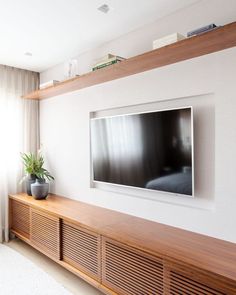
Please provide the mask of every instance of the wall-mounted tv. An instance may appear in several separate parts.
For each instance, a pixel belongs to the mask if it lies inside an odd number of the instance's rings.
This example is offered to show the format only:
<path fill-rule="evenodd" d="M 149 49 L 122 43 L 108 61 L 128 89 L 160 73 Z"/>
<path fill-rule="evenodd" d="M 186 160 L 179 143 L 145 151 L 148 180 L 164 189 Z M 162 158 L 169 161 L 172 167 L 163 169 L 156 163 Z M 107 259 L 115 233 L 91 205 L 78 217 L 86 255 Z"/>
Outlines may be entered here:
<path fill-rule="evenodd" d="M 148 190 L 152 190 L 184 195 L 194 196 L 193 158 L 193 120 L 192 107 L 187 107 L 183 108 L 163 110 L 147 112 L 103 117 L 91 119 L 91 146 L 92 168 L 93 181 L 111 184 L 133 187 Z"/>

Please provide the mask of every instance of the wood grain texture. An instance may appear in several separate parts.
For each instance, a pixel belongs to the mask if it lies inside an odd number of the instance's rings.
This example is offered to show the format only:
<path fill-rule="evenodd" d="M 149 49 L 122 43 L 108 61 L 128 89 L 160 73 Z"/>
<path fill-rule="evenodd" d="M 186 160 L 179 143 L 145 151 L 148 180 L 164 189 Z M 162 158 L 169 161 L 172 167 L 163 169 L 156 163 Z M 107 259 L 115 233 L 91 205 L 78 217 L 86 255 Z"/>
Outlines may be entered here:
<path fill-rule="evenodd" d="M 100 235 L 94 232 L 86 230 L 85 229 L 67 222 L 63 221 L 61 233 L 62 233 L 62 260 L 73 266 L 78 269 L 87 274 L 91 277 L 101 282 L 101 266 Z"/>
<path fill-rule="evenodd" d="M 52 216 L 41 211 L 30 208 L 30 238 L 31 242 L 42 249 L 50 255 L 60 260 L 60 226 L 59 228 L 60 223 L 59 218 Z"/>
<path fill-rule="evenodd" d="M 35 91 L 24 96 L 25 99 L 43 99 L 59 95 L 95 85 L 146 71 L 196 57 L 219 51 L 236 46 L 236 22 L 226 25 L 206 33 L 193 37 L 182 40 L 173 44 L 168 45 L 158 49 L 150 51 L 140 55 L 133 57 L 114 65 L 92 72 L 59 83 L 54 86 L 49 87 L 45 89 Z"/>
<path fill-rule="evenodd" d="M 10 218 L 10 222 L 9 222 L 11 229 L 19 233 L 27 239 L 29 239 L 30 233 L 30 209 L 29 205 L 22 204 L 21 202 L 10 200 L 9 206 L 10 212 L 9 216 Z"/>
<path fill-rule="evenodd" d="M 205 274 L 213 275 L 230 285 L 234 289 L 236 295 L 236 244 L 194 233 L 184 230 L 165 225 L 135 217 L 125 214 L 91 205 L 55 195 L 49 195 L 47 200 L 38 201 L 24 194 L 10 195 L 10 199 L 19 201 L 26 205 L 40 210 L 57 218 L 61 218 L 65 221 L 88 230 L 95 232 L 99 235 L 118 241 L 124 244 L 158 257 L 175 260 L 184 264 L 189 265 L 201 270 Z"/>
<path fill-rule="evenodd" d="M 164 264 L 164 289 L 166 290 L 166 294 L 197 294 L 206 295 L 210 294 L 215 295 L 231 295 L 235 294 L 235 282 L 226 281 L 219 276 L 204 271 L 191 265 L 186 264 L 181 262 L 177 262 L 170 259 L 165 259 Z"/>
<path fill-rule="evenodd" d="M 147 254 L 134 248 L 126 246 L 123 244 L 107 238 L 103 238 L 102 243 L 102 255 L 103 259 L 102 268 L 102 284 L 117 292 L 119 294 L 129 295 L 148 294 L 162 295 L 164 291 L 163 282 L 163 263 L 162 259 Z"/>
<path fill-rule="evenodd" d="M 60 265 L 84 280 L 96 288 L 100 289 L 101 288 L 102 289 L 104 294 L 110 294 L 114 295 L 112 292 L 108 293 L 107 288 L 104 287 L 100 285 L 100 283 L 96 280 L 87 275 L 83 272 L 79 270 L 71 265 L 55 257 L 50 255 L 51 254 L 47 252 L 49 251 L 44 251 L 42 247 L 38 246 L 30 241 L 30 240 L 21 235 L 20 233 L 11 229 L 12 234 L 13 233 L 20 239 L 48 257 Z"/>

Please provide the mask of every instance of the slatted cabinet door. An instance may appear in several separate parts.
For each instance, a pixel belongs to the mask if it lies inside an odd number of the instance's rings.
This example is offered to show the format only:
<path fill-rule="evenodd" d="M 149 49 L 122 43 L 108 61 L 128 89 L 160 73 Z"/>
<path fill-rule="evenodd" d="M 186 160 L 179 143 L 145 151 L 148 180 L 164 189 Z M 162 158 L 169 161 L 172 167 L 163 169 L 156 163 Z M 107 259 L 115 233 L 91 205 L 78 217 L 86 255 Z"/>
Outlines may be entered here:
<path fill-rule="evenodd" d="M 100 235 L 91 231 L 89 231 L 79 226 L 74 225 L 63 220 L 62 225 L 62 260 L 73 266 L 98 281 L 101 281 L 101 249 Z"/>
<path fill-rule="evenodd" d="M 143 252 L 110 239 L 102 237 L 102 284 L 120 294 L 125 295 L 151 295 L 164 294 L 163 285 L 163 266 L 162 259 L 156 258 Z"/>
<path fill-rule="evenodd" d="M 167 282 L 168 286 L 166 286 L 166 290 L 169 290 L 167 294 L 178 295 L 182 294 L 195 295 L 224 295 L 235 294 L 235 291 L 230 292 L 230 286 L 226 289 L 225 284 L 218 279 L 213 277 L 207 276 L 192 268 L 185 265 L 183 266 L 175 263 L 171 263 L 165 262 L 165 275 L 166 279 L 165 282 Z"/>
<path fill-rule="evenodd" d="M 31 228 L 30 239 L 32 243 L 39 249 L 46 254 L 56 259 L 60 259 L 60 222 L 59 218 L 53 216 L 32 208 L 31 209 Z"/>
<path fill-rule="evenodd" d="M 22 203 L 14 200 L 10 200 L 10 217 L 11 217 L 10 221 L 11 225 L 11 229 L 18 233 L 24 237 L 28 239 L 29 239 L 30 229 L 30 208 L 29 206 Z"/>

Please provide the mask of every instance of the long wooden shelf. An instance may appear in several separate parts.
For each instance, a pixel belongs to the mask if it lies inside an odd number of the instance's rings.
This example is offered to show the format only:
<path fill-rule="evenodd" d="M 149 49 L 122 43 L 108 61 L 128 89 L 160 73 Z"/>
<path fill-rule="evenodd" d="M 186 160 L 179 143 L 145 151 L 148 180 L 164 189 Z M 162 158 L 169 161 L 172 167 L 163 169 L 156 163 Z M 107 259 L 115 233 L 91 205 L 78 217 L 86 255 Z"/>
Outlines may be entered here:
<path fill-rule="evenodd" d="M 49 87 L 45 89 L 37 90 L 22 97 L 26 99 L 34 99 L 39 100 L 67 93 L 95 85 L 132 75 L 153 69 L 196 57 L 208 54 L 236 46 L 236 21 L 206 33 L 200 35 L 185 39 L 170 45 L 154 50 L 145 53 L 128 59 L 117 64 L 92 72 L 87 73 L 81 76 L 70 79 L 59 83 L 54 86 Z"/>

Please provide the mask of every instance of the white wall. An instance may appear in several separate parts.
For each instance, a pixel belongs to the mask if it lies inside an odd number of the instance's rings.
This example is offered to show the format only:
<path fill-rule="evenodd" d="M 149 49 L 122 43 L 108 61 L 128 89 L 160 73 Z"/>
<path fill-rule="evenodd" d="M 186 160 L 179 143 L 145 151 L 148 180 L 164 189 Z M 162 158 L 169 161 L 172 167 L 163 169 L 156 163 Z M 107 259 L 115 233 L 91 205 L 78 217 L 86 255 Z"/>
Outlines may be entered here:
<path fill-rule="evenodd" d="M 52 187 L 52 191 L 69 197 L 175 226 L 236 242 L 236 220 L 233 215 L 236 209 L 235 176 L 236 159 L 235 155 L 236 145 L 236 134 L 235 130 L 236 120 L 235 78 L 236 74 L 236 48 L 226 50 L 139 74 L 88 88 L 72 93 L 48 99 L 41 102 L 41 140 L 45 150 L 48 167 L 56 179 Z M 99 113 L 104 110 L 110 109 L 116 113 L 116 108 L 126 107 L 121 111 L 181 106 L 192 104 L 194 108 L 195 114 L 195 151 L 196 195 L 195 199 L 171 196 L 159 193 L 141 195 L 134 190 L 121 190 L 115 192 L 113 188 L 109 191 L 99 188 L 90 188 L 89 117 L 91 112 Z M 166 23 L 172 32 L 175 24 L 182 28 L 192 29 L 198 21 L 193 9 L 190 16 L 186 17 L 186 12 L 180 12 L 166 19 Z M 231 9 L 224 6 L 222 10 L 227 10 L 226 14 L 220 14 L 219 9 L 215 11 L 216 15 L 208 18 L 202 7 L 203 24 L 211 22 L 214 18 L 227 22 L 233 17 L 231 12 L 234 1 L 227 1 L 232 3 Z M 42 74 L 43 79 L 56 78 L 50 75 L 61 74 L 59 67 Z M 125 37 L 130 45 L 138 35 L 144 36 L 144 32 L 140 31 Z M 119 41 L 113 41 L 114 49 L 118 48 Z M 165 34 L 163 18 L 160 26 Z M 196 10 L 200 14 L 200 6 L 195 5 Z M 215 0 L 216 6 L 222 1 Z M 146 29 L 147 35 L 151 36 L 150 32 Z M 142 44 L 147 42 L 144 37 Z M 174 31 L 181 31 L 175 27 Z M 213 1 L 202 1 L 208 3 Z"/>
<path fill-rule="evenodd" d="M 100 47 L 75 57 L 78 59 L 78 73 L 81 74 L 85 73 L 91 70 L 92 66 L 97 59 L 108 53 L 113 53 L 127 58 L 147 51 L 152 50 L 152 41 L 159 38 L 174 32 L 178 32 L 186 36 L 187 31 L 212 23 L 219 25 L 223 25 L 235 21 L 236 1 L 234 0 L 200 0 L 195 5 L 191 5 L 185 9 L 177 12 L 149 25 L 144 26 L 138 30 L 132 32 L 112 41 L 107 43 Z M 52 79 L 60 80 L 64 80 L 64 62 L 40 74 L 41 83 L 46 82 Z"/>

